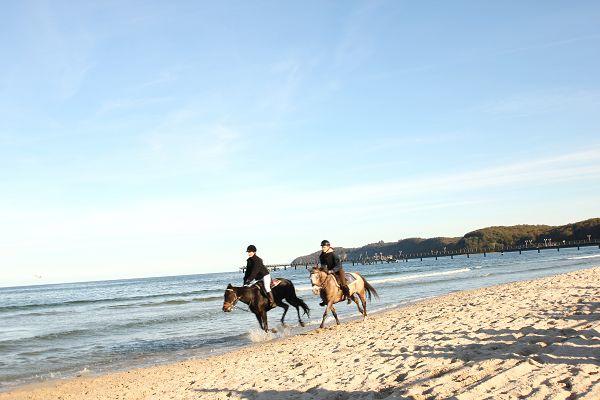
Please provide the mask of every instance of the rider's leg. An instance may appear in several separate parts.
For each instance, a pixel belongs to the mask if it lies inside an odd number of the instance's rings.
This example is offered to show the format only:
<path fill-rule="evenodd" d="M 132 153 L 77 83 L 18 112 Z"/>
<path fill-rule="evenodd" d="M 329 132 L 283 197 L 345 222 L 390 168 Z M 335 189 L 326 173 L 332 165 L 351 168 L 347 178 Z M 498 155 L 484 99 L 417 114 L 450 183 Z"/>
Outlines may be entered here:
<path fill-rule="evenodd" d="M 336 271 L 336 276 L 338 279 L 339 284 L 342 291 L 347 298 L 349 300 L 350 300 L 350 296 L 348 284 L 346 279 L 345 272 L 342 267 L 338 269 L 340 270 Z"/>
<path fill-rule="evenodd" d="M 327 301 L 325 297 L 323 296 L 321 296 L 321 300 L 322 300 L 319 305 L 321 306 L 325 306 L 327 303 Z"/>
<path fill-rule="evenodd" d="M 269 305 L 272 309 L 273 308 L 277 307 L 273 294 L 271 290 L 271 278 L 270 274 L 266 274 L 263 278 L 264 287 L 267 294 L 267 296 L 269 300 Z"/>

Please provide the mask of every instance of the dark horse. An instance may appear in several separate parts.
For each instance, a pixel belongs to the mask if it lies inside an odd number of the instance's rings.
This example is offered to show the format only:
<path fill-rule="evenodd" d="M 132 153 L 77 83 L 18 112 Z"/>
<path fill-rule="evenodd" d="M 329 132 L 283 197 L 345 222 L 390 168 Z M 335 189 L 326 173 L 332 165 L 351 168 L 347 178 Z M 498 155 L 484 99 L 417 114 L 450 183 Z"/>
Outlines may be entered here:
<path fill-rule="evenodd" d="M 231 312 L 238 300 L 248 305 L 251 312 L 255 314 L 261 328 L 266 332 L 268 331 L 267 311 L 271 310 L 268 300 L 262 293 L 260 288 L 256 284 L 248 287 L 235 287 L 229 284 L 226 289 L 224 295 L 223 312 Z M 285 300 L 297 310 L 299 322 L 301 326 L 305 325 L 301 318 L 300 311 L 300 306 L 308 317 L 310 309 L 302 299 L 297 297 L 293 282 L 283 278 L 277 278 L 281 282 L 271 289 L 277 306 L 285 309 L 280 322 L 285 326 L 284 319 L 286 314 L 290 306 L 282 301 Z"/>

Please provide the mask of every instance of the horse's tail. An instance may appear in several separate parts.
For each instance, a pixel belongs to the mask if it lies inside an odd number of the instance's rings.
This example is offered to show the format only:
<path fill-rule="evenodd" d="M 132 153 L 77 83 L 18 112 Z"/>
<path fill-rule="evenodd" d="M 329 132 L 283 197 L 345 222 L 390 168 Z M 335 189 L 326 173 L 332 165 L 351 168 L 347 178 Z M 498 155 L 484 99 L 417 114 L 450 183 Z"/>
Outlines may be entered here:
<path fill-rule="evenodd" d="M 303 310 L 306 315 L 310 318 L 310 309 L 307 305 L 301 298 L 297 297 L 297 300 L 299 305 Z"/>
<path fill-rule="evenodd" d="M 367 281 L 363 276 L 357 273 L 357 275 L 361 277 L 362 278 L 365 289 L 366 293 L 367 291 L 369 301 L 371 301 L 373 295 L 376 299 L 379 299 L 379 296 L 377 292 L 373 286 L 369 283 Z"/>
<path fill-rule="evenodd" d="M 295 286 L 294 286 L 293 282 L 287 279 L 279 278 L 282 280 L 286 281 L 289 285 L 291 290 L 290 291 L 290 295 L 291 299 L 287 301 L 291 304 L 290 300 L 297 303 L 303 310 L 304 314 L 306 314 L 309 318 L 310 316 L 310 309 L 306 303 L 299 297 L 296 294 Z"/>

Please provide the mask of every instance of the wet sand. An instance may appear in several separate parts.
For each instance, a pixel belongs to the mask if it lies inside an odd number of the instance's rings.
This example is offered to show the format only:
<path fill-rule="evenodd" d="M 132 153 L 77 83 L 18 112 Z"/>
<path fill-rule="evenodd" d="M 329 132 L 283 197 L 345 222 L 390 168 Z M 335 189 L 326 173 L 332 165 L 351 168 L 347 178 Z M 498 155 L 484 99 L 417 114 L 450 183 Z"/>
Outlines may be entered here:
<path fill-rule="evenodd" d="M 450 294 L 372 316 L 365 321 L 352 321 L 322 329 L 291 337 L 264 342 L 239 350 L 201 360 L 191 360 L 168 365 L 136 369 L 94 377 L 83 377 L 31 386 L 0 394 L 0 400 L 15 399 L 264 399 L 600 399 L 600 267 L 560 275 Z M 313 310 L 317 319 L 322 310 Z M 343 304 L 338 307 L 356 307 Z"/>

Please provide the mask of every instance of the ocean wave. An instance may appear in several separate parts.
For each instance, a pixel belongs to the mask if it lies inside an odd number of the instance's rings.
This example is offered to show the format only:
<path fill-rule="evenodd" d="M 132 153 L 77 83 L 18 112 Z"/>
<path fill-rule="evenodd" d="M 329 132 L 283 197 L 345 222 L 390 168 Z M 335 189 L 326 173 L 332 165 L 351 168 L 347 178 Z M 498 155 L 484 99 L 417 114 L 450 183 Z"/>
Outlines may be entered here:
<path fill-rule="evenodd" d="M 394 309 L 395 309 L 409 305 L 413 303 L 428 299 L 435 297 L 436 296 L 425 296 L 423 297 L 418 297 L 407 300 L 402 301 L 398 303 L 394 303 L 378 307 L 373 307 L 368 311 L 369 315 L 374 314 L 380 313 Z"/>
<path fill-rule="evenodd" d="M 412 274 L 408 275 L 398 276 L 398 272 L 391 274 L 390 273 L 384 274 L 376 274 L 376 276 L 395 275 L 395 277 L 378 279 L 371 277 L 362 275 L 368 282 L 372 284 L 377 284 L 382 283 L 404 281 L 437 276 L 452 275 L 460 273 L 468 272 L 472 270 L 472 268 L 464 268 L 460 269 L 447 271 L 433 272 L 417 274 Z M 300 286 L 296 286 L 296 291 L 308 291 L 312 290 L 312 285 L 302 285 Z"/>
<path fill-rule="evenodd" d="M 42 311 L 38 312 L 36 311 L 30 312 L 32 311 L 25 311 L 27 312 L 18 313 L 14 313 L 7 315 L 3 315 L 2 318 L 5 319 L 15 319 L 23 317 L 37 317 L 54 316 L 58 315 L 67 314 L 70 312 L 68 311 Z"/>
<path fill-rule="evenodd" d="M 119 308 L 117 309 L 126 308 L 152 307 L 171 305 L 178 305 L 194 303 L 199 302 L 209 302 L 223 299 L 223 296 L 212 296 L 210 297 L 202 297 L 190 299 L 176 299 L 159 302 L 138 303 L 128 304 L 120 304 L 109 306 L 107 308 Z"/>
<path fill-rule="evenodd" d="M 299 286 L 295 286 L 296 291 L 299 292 L 306 291 L 310 291 L 312 290 L 312 286 L 310 285 L 301 285 Z"/>
<path fill-rule="evenodd" d="M 482 277 L 496 276 L 511 275 L 527 273 L 542 271 L 548 271 L 558 269 L 565 269 L 565 265 L 551 265 L 549 266 L 541 267 L 506 271 L 498 272 L 483 274 Z M 531 277 L 532 280 L 536 277 Z"/>
<path fill-rule="evenodd" d="M 102 330 L 115 334 L 122 331 L 129 332 L 133 329 L 154 327 L 167 324 L 171 324 L 175 322 L 182 323 L 197 320 L 202 320 L 222 313 L 221 307 L 206 311 L 202 314 L 195 314 L 179 315 L 170 317 L 160 316 L 160 315 L 155 318 L 144 319 L 112 324 L 102 327 Z M 38 335 L 0 341 L 0 350 L 6 349 L 10 347 L 17 347 L 22 346 L 24 342 L 30 347 L 36 344 L 45 343 L 60 340 L 69 340 L 75 336 L 85 337 L 86 336 L 97 336 L 101 329 L 95 326 L 89 328 L 61 331 Z"/>
<path fill-rule="evenodd" d="M 6 347 L 24 342 L 30 343 L 34 341 L 49 341 L 61 338 L 61 339 L 75 336 L 79 336 L 83 334 L 93 330 L 87 329 L 76 329 L 72 330 L 55 332 L 32 336 L 26 338 L 12 339 L 8 340 L 0 341 L 0 348 Z"/>
<path fill-rule="evenodd" d="M 380 279 L 369 280 L 369 283 L 374 284 L 393 282 L 397 282 L 402 281 L 419 279 L 423 278 L 440 276 L 451 275 L 468 272 L 471 271 L 471 268 L 464 268 L 460 269 L 446 271 L 434 272 L 418 274 L 413 274 L 405 276 L 400 276 L 392 278 L 388 278 Z"/>
<path fill-rule="evenodd" d="M 117 297 L 87 300 L 74 300 L 61 302 L 47 303 L 41 303 L 5 306 L 0 307 L 0 312 L 9 312 L 36 309 L 61 307 L 66 306 L 89 305 L 94 304 L 113 303 L 129 301 L 152 299 L 161 298 L 180 296 L 188 296 L 197 294 L 218 293 L 223 291 L 220 289 L 206 289 L 204 290 L 200 290 L 184 292 L 176 292 L 148 295 L 124 297 Z"/>
<path fill-rule="evenodd" d="M 576 260 L 585 259 L 596 258 L 600 257 L 600 254 L 598 254 L 596 255 L 578 256 L 574 257 L 570 257 L 566 258 L 569 260 Z"/>
<path fill-rule="evenodd" d="M 209 317 L 223 313 L 220 307 L 214 309 L 205 311 L 201 314 L 194 313 L 186 315 L 178 315 L 170 317 L 160 317 L 140 320 L 136 320 L 120 324 L 115 324 L 110 326 L 111 329 L 124 329 L 141 328 L 169 324 L 175 322 L 182 323 L 197 320 L 201 321 L 206 319 Z"/>

